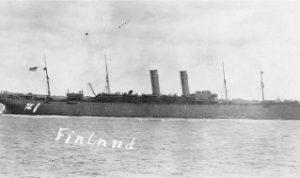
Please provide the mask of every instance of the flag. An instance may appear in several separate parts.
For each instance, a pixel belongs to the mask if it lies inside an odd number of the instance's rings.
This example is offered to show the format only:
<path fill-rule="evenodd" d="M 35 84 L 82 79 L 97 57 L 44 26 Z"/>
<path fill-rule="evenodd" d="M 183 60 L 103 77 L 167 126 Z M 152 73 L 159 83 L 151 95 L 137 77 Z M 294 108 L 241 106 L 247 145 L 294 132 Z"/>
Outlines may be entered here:
<path fill-rule="evenodd" d="M 38 67 L 31 67 L 30 66 L 29 71 L 36 71 Z"/>

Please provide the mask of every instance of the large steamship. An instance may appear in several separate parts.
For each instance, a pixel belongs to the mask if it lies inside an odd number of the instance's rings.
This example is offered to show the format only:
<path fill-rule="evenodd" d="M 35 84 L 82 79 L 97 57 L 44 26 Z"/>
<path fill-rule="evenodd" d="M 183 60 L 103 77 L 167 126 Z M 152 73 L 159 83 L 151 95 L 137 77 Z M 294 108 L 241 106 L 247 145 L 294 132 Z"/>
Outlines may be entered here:
<path fill-rule="evenodd" d="M 182 96 L 172 95 L 161 95 L 160 91 L 158 70 L 150 70 L 150 74 L 152 90 L 152 94 L 142 95 L 135 94 L 131 91 L 121 94 L 111 94 L 109 86 L 109 80 L 106 61 L 106 83 L 107 92 L 99 94 L 95 93 L 90 82 L 89 85 L 95 96 L 84 96 L 83 91 L 76 93 L 69 93 L 65 96 L 52 96 L 50 90 L 49 80 L 47 68 L 45 60 L 45 67 L 43 68 L 46 74 L 48 93 L 47 95 L 29 94 L 25 94 L 5 92 L 1 92 L 0 97 L 0 101 L 5 107 L 4 113 L 9 114 L 40 115 L 57 115 L 80 116 L 103 116 L 126 117 L 146 117 L 169 118 L 239 118 L 262 119 L 300 119 L 300 104 L 297 102 L 279 102 L 273 101 L 251 102 L 241 102 L 229 101 L 227 97 L 227 91 L 224 67 L 223 64 L 225 93 L 226 96 L 224 100 L 218 100 L 217 95 L 209 91 L 197 91 L 194 93 L 190 93 L 188 81 L 188 75 L 186 71 L 180 71 L 180 75 L 182 90 Z M 262 93 L 263 98 L 263 82 L 261 77 Z"/>

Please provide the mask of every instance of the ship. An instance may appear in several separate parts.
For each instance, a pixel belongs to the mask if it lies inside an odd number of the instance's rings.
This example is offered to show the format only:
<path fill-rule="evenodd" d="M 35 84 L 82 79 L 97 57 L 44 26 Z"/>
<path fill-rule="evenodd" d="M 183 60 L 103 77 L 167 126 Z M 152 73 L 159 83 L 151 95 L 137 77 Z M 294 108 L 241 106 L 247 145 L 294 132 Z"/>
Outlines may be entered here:
<path fill-rule="evenodd" d="M 94 96 L 85 96 L 82 90 L 77 93 L 68 92 L 65 96 L 57 96 L 51 95 L 47 64 L 44 56 L 45 65 L 43 69 L 45 71 L 48 91 L 46 95 L 35 94 L 29 93 L 25 94 L 21 93 L 0 92 L 0 103 L 5 106 L 3 114 L 32 115 L 54 115 L 77 116 L 93 116 L 116 117 L 160 118 L 171 118 L 202 119 L 208 118 L 219 119 L 273 119 L 296 120 L 300 119 L 300 104 L 296 101 L 282 101 L 264 100 L 264 95 L 263 72 L 261 72 L 261 77 L 262 101 L 230 100 L 228 98 L 226 80 L 225 76 L 224 63 L 223 64 L 225 99 L 218 99 L 217 95 L 208 90 L 190 93 L 187 70 L 179 71 L 182 91 L 182 95 L 163 95 L 160 91 L 158 71 L 156 69 L 150 70 L 150 75 L 152 94 L 136 94 L 131 90 L 125 93 L 111 93 L 110 89 L 108 72 L 106 59 L 105 57 L 106 77 L 106 92 L 96 94 L 90 82 L 88 84 Z M 34 71 L 37 67 L 29 69 Z"/>

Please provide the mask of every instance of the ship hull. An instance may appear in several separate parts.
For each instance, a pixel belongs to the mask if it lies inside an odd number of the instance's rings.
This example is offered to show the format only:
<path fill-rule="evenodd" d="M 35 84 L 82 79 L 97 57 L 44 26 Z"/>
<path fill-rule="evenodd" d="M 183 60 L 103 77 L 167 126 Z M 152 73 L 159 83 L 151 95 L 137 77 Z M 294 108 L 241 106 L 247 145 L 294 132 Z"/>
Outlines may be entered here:
<path fill-rule="evenodd" d="M 189 104 L 158 104 L 148 103 L 150 104 L 142 103 L 122 103 L 92 102 L 84 101 L 68 103 L 61 101 L 52 101 L 48 102 L 20 99 L 5 99 L 1 98 L 0 103 L 5 104 L 5 113 L 10 114 L 42 115 L 57 115 L 80 116 L 102 116 L 125 117 L 148 117 L 171 118 L 239 118 L 262 119 L 291 119 L 296 120 L 300 119 L 300 104 L 203 104 L 199 105 Z"/>

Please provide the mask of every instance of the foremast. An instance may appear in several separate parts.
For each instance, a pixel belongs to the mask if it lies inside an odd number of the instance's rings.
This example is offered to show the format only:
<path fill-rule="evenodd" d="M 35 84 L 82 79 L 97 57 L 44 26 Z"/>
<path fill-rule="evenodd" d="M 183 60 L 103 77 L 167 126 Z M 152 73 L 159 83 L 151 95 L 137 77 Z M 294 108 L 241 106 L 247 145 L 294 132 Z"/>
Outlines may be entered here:
<path fill-rule="evenodd" d="M 48 97 L 52 96 L 51 95 L 50 86 L 49 80 L 49 76 L 48 74 L 47 67 L 46 58 L 44 54 L 44 63 L 45 65 L 44 69 L 46 74 L 47 86 Z"/>

